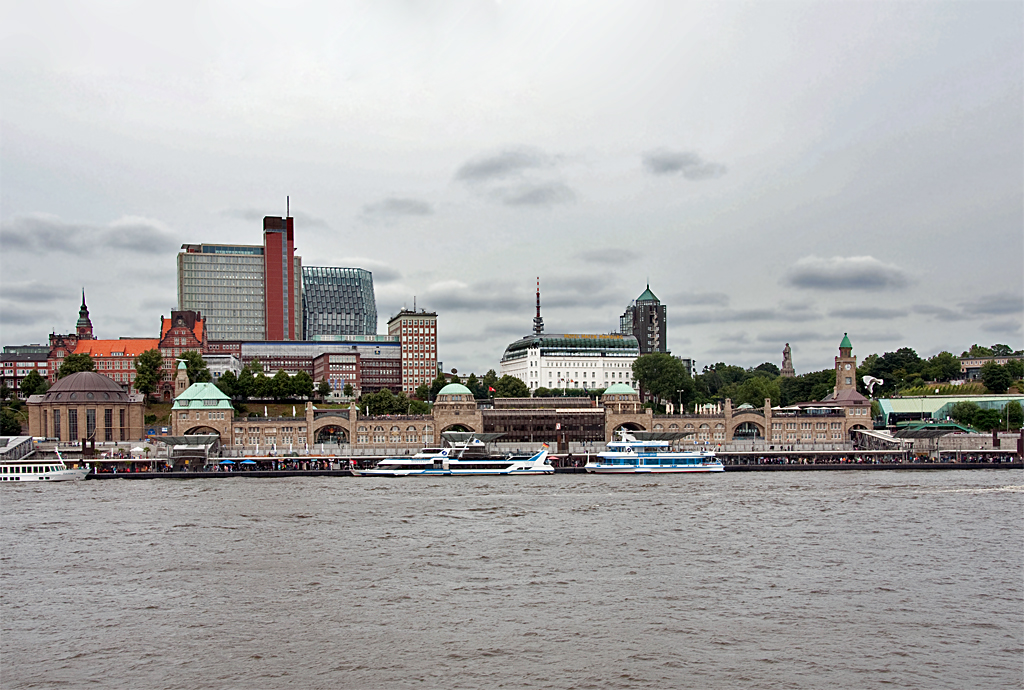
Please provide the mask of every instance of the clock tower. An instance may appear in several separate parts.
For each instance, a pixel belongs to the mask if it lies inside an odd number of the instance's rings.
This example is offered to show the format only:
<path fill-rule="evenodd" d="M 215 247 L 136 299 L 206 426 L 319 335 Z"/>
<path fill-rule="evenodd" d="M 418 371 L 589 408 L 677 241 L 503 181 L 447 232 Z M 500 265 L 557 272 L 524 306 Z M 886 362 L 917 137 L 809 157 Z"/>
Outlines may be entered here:
<path fill-rule="evenodd" d="M 835 393 L 837 394 L 842 391 L 847 390 L 856 390 L 856 357 L 852 355 L 852 345 L 848 337 L 848 334 L 844 333 L 844 337 L 841 342 L 839 348 L 840 355 L 835 358 L 835 368 L 836 378 Z"/>

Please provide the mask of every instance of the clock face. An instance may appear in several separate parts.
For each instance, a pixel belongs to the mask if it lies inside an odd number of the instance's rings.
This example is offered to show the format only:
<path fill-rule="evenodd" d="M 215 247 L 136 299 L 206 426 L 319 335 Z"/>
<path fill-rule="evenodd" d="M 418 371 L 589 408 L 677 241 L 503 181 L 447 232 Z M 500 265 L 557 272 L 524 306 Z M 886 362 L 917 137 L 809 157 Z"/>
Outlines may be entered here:
<path fill-rule="evenodd" d="M 844 365 L 846 370 L 850 370 L 851 368 L 851 364 L 848 363 Z"/>

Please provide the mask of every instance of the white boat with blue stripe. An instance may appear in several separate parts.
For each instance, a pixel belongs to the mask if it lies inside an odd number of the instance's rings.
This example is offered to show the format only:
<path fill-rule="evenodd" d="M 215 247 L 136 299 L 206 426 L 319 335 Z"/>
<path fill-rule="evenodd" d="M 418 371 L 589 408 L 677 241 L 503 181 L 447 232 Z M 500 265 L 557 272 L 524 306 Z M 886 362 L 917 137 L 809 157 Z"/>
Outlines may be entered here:
<path fill-rule="evenodd" d="M 677 433 L 642 432 L 619 429 L 619 439 L 608 442 L 606 450 L 598 454 L 584 466 L 588 473 L 621 474 L 674 473 L 721 472 L 725 470 L 713 451 L 676 451 L 672 449 L 672 442 L 686 435 Z"/>
<path fill-rule="evenodd" d="M 517 456 L 510 453 L 504 457 L 490 456 L 486 444 L 503 434 L 479 434 L 464 432 L 446 432 L 441 436 L 451 444 L 446 447 L 426 448 L 412 456 L 384 458 L 371 468 L 350 470 L 354 476 L 382 476 L 391 477 L 414 476 L 468 476 L 477 475 L 494 476 L 551 474 L 555 471 L 548 458 L 549 450 L 546 444 L 540 451 L 531 456 Z"/>

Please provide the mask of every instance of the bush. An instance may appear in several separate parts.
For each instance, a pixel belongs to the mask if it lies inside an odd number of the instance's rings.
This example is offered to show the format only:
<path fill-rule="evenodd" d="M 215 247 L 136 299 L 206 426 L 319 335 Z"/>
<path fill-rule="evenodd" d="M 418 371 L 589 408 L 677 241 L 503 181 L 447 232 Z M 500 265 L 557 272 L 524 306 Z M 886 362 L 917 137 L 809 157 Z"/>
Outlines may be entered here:
<path fill-rule="evenodd" d="M 144 418 L 144 423 L 147 425 L 155 424 L 157 420 L 157 416 L 154 414 L 147 414 Z"/>

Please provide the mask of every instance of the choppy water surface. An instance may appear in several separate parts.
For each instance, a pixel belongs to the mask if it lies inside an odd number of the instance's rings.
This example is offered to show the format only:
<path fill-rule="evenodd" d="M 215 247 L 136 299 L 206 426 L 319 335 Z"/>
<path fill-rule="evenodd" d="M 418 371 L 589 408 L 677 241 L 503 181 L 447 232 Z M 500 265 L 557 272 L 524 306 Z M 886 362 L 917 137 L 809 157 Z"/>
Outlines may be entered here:
<path fill-rule="evenodd" d="M 733 687 L 798 688 L 893 686 L 923 688 L 1022 687 L 1024 616 L 1022 599 L 1024 472 L 997 471 L 740 473 L 711 476 L 456 478 L 422 479 L 320 478 L 106 481 L 2 487 L 0 684 L 5 688 L 247 688 L 496 687 L 605 688 Z"/>

